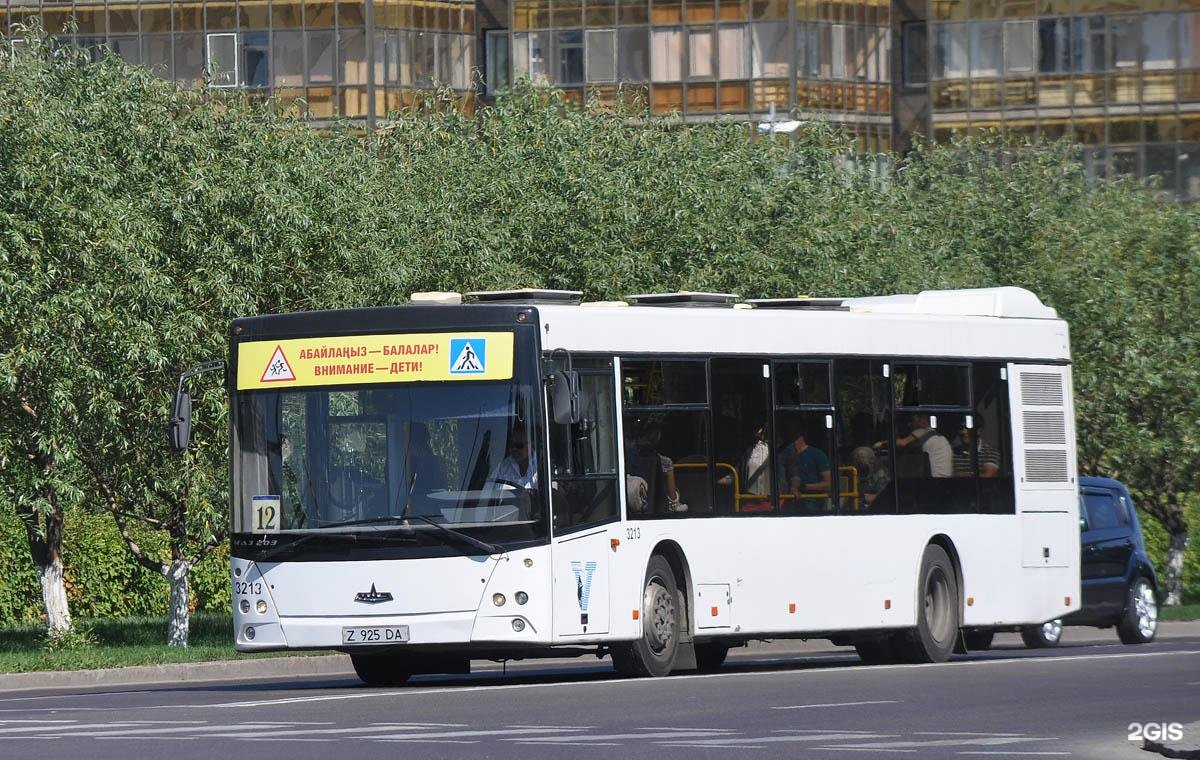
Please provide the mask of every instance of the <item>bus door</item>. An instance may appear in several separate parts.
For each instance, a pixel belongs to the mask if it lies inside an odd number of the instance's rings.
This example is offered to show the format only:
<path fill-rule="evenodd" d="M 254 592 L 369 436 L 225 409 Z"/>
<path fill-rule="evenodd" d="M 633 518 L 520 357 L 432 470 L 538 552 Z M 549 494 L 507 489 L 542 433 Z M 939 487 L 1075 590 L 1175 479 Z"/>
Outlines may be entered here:
<path fill-rule="evenodd" d="M 575 360 L 573 369 L 580 373 L 581 419 L 576 423 L 557 423 L 549 414 L 550 492 L 554 536 L 552 544 L 554 619 L 555 638 L 601 634 L 609 631 L 611 538 L 617 536 L 619 514 L 616 456 L 615 376 L 612 360 L 603 358 L 594 360 Z"/>

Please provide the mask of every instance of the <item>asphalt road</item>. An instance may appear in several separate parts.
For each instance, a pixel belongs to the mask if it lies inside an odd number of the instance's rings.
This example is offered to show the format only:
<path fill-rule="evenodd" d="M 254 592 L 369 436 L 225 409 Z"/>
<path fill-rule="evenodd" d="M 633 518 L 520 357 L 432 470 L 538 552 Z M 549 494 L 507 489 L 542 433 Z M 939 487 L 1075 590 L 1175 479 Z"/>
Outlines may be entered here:
<path fill-rule="evenodd" d="M 918 758 L 1153 758 L 1127 737 L 1131 723 L 1194 723 L 1200 716 L 1200 635 L 1191 633 L 1139 647 L 1125 647 L 1103 632 L 1085 642 L 1046 651 L 1025 651 L 1012 636 L 1001 637 L 997 648 L 937 666 L 865 666 L 848 650 L 785 642 L 737 651 L 719 672 L 641 680 L 616 679 L 605 660 L 555 661 L 500 667 L 482 664 L 472 676 L 419 678 L 404 688 L 372 689 L 344 676 L 0 693 L 0 757 L 139 758 L 346 758 L 570 758 L 650 757 L 827 758 L 908 756 Z"/>

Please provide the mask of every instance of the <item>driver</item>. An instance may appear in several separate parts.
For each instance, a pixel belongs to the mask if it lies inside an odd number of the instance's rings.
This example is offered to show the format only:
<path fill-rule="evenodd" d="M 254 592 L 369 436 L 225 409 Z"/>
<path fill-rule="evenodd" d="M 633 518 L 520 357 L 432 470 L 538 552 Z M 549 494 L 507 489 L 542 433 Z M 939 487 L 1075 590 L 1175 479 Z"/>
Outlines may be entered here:
<path fill-rule="evenodd" d="M 508 441 L 508 453 L 488 480 L 495 483 L 514 486 L 526 489 L 536 489 L 538 482 L 538 467 L 536 456 L 531 453 L 528 432 L 522 427 L 516 427 L 511 432 Z"/>

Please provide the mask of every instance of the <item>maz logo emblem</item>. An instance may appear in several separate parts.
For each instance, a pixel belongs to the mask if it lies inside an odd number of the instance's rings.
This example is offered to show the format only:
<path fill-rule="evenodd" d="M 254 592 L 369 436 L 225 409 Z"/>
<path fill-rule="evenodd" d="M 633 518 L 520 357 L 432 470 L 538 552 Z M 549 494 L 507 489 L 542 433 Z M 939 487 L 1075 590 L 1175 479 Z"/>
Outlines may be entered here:
<path fill-rule="evenodd" d="M 360 592 L 356 594 L 355 601 L 370 604 L 375 604 L 393 600 L 393 595 L 389 592 L 377 592 L 375 585 L 373 583 L 369 592 Z"/>

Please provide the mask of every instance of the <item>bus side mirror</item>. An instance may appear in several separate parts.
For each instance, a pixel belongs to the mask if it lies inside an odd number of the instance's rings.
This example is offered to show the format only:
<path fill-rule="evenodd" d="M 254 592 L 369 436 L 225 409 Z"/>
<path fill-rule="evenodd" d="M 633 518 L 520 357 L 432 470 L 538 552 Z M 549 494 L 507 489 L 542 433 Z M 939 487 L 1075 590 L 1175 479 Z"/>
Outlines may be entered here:
<path fill-rule="evenodd" d="M 552 399 L 552 415 L 557 424 L 577 424 L 582 418 L 582 407 L 579 374 L 572 370 L 555 372 Z"/>
<path fill-rule="evenodd" d="M 189 444 L 191 436 L 191 402 L 190 395 L 181 388 L 175 394 L 172 405 L 169 435 L 171 449 L 175 452 L 182 452 L 186 450 Z"/>

